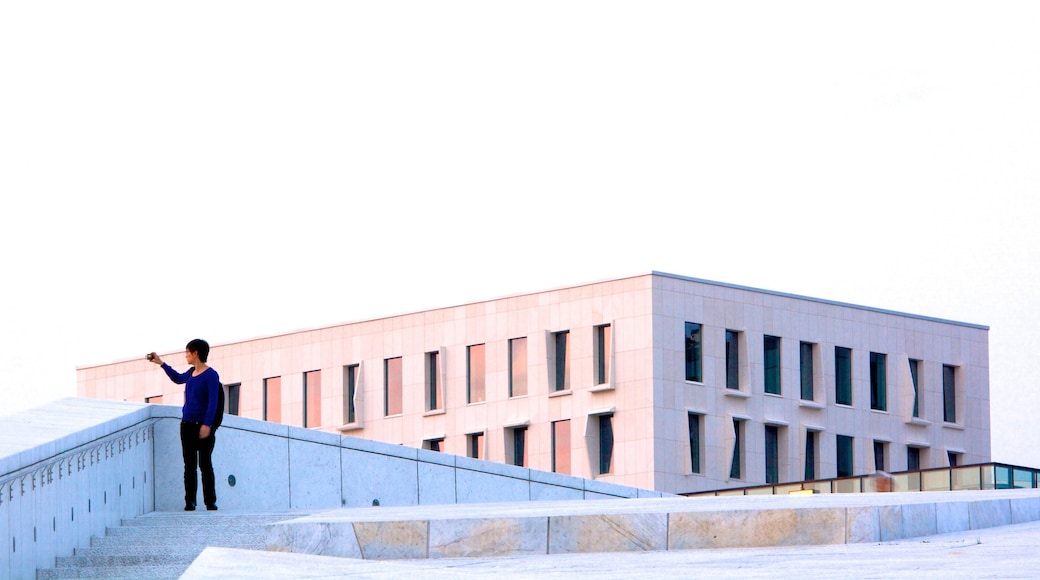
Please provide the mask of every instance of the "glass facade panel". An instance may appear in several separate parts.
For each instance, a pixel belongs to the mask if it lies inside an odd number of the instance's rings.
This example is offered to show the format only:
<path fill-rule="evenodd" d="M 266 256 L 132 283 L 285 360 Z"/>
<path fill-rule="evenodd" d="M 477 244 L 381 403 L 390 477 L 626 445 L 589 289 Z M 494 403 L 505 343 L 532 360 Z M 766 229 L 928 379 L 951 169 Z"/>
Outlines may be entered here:
<path fill-rule="evenodd" d="M 568 354 L 569 332 L 563 331 L 561 332 L 553 333 L 554 365 L 554 378 L 553 391 L 559 391 L 570 389 L 568 367 Z"/>
<path fill-rule="evenodd" d="M 307 428 L 317 427 L 321 426 L 321 370 L 305 372 L 303 379 L 304 421 L 303 426 Z"/>
<path fill-rule="evenodd" d="M 771 484 L 779 483 L 779 456 L 778 427 L 771 425 L 765 425 L 765 461 L 766 483 Z"/>
<path fill-rule="evenodd" d="M 552 456 L 551 466 L 553 472 L 564 474 L 571 474 L 571 468 L 570 425 L 570 420 L 559 420 L 551 423 L 551 434 Z"/>
<path fill-rule="evenodd" d="M 403 410 L 403 382 L 402 357 L 397 357 L 384 360 L 384 412 L 385 416 L 389 416 L 402 414 Z"/>
<path fill-rule="evenodd" d="M 264 395 L 263 406 L 263 419 L 270 422 L 281 423 L 281 377 L 272 377 L 270 378 L 265 378 L 263 382 Z"/>
<path fill-rule="evenodd" d="M 943 365 L 943 421 L 950 423 L 956 423 L 957 419 L 956 408 L 956 398 L 955 367 L 948 365 Z"/>
<path fill-rule="evenodd" d="M 886 369 L 887 357 L 885 354 L 870 352 L 870 387 L 871 409 L 884 411 L 887 410 L 887 384 Z"/>
<path fill-rule="evenodd" d="M 739 374 L 739 333 L 728 329 L 725 334 L 726 382 L 726 387 L 730 389 L 739 389 L 740 385 Z"/>
<path fill-rule="evenodd" d="M 685 322 L 685 380 L 697 382 L 702 382 L 703 378 L 702 355 L 702 329 L 700 324 L 697 323 Z"/>
<path fill-rule="evenodd" d="M 851 349 L 843 347 L 835 347 L 835 404 L 852 405 L 852 372 Z"/>
<path fill-rule="evenodd" d="M 813 350 L 814 345 L 811 343 L 801 342 L 799 348 L 801 400 L 814 400 L 814 385 L 813 381 L 814 377 Z"/>
<path fill-rule="evenodd" d="M 847 477 L 853 475 L 853 437 L 842 435 L 837 435 L 836 448 L 837 455 L 836 459 L 837 465 L 837 477 Z"/>
<path fill-rule="evenodd" d="M 599 385 L 608 383 L 610 369 L 609 365 L 610 361 L 611 337 L 611 325 L 602 325 L 595 327 L 594 335 L 595 343 L 594 348 L 595 380 L 595 384 Z"/>
<path fill-rule="evenodd" d="M 527 356 L 526 337 L 510 339 L 509 344 L 509 375 L 510 379 L 509 388 L 509 397 L 515 397 L 525 396 L 528 394 L 527 375 Z"/>
<path fill-rule="evenodd" d="M 780 361 L 781 357 L 780 348 L 781 339 L 778 337 L 766 335 L 763 342 L 764 356 L 764 377 L 765 393 L 781 395 L 781 366 Z"/>
<path fill-rule="evenodd" d="M 485 344 L 467 346 L 467 403 L 476 403 L 485 401 L 485 383 L 486 379 L 485 368 Z"/>
<path fill-rule="evenodd" d="M 612 425 L 613 415 L 600 415 L 598 418 L 599 436 L 599 474 L 607 474 L 613 472 L 613 466 L 612 462 L 614 441 Z"/>

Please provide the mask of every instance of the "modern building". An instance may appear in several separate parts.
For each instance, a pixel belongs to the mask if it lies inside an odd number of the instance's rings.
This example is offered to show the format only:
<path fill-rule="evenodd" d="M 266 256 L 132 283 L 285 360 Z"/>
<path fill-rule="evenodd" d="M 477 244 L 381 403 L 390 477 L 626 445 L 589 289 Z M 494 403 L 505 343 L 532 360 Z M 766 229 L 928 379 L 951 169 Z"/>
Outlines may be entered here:
<path fill-rule="evenodd" d="M 682 493 L 753 485 L 990 462 L 988 327 L 654 272 L 646 274 L 456 306 L 215 345 L 209 358 L 227 386 L 229 411 L 242 416 L 529 467 L 669 493 Z M 78 369 L 78 394 L 82 397 L 181 404 L 183 391 L 142 358 Z M 162 356 L 175 364 L 182 360 L 178 351 Z"/>

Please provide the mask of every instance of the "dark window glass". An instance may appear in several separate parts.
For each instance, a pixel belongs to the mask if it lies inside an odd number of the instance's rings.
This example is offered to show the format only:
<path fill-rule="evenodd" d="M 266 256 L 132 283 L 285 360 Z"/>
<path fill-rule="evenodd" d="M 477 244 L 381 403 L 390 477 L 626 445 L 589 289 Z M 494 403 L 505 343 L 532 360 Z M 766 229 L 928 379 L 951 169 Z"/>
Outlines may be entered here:
<path fill-rule="evenodd" d="M 595 361 L 595 380 L 597 385 L 608 383 L 610 369 L 609 365 L 611 333 L 611 325 L 603 325 L 595 327 L 595 347 L 594 351 Z"/>
<path fill-rule="evenodd" d="M 806 400 L 814 400 L 814 392 L 813 375 L 814 371 L 813 364 L 813 343 L 800 342 L 800 375 L 801 399 Z"/>
<path fill-rule="evenodd" d="M 780 337 L 768 336 L 764 336 L 764 351 L 765 393 L 781 395 L 781 376 L 780 353 Z"/>
<path fill-rule="evenodd" d="M 943 421 L 950 423 L 956 423 L 957 414 L 956 413 L 956 397 L 955 374 L 955 367 L 947 365 L 943 365 Z"/>
<path fill-rule="evenodd" d="M 439 369 L 439 352 L 435 351 L 426 353 L 426 366 L 425 370 L 426 380 L 427 402 L 427 411 L 443 409 L 443 401 L 442 390 L 443 387 L 438 379 Z"/>
<path fill-rule="evenodd" d="M 226 404 L 227 406 L 226 413 L 232 415 L 239 415 L 239 407 L 240 391 L 241 383 L 237 384 L 233 384 L 227 385 Z"/>
<path fill-rule="evenodd" d="M 725 334 L 726 377 L 726 386 L 730 389 L 739 389 L 739 352 L 738 337 L 739 333 L 735 331 L 727 330 Z"/>
<path fill-rule="evenodd" d="M 559 332 L 553 334 L 554 354 L 554 391 L 566 390 L 570 388 L 567 367 L 567 361 L 569 334 L 567 331 Z"/>
<path fill-rule="evenodd" d="M 511 339 L 509 342 L 509 375 L 510 379 L 509 390 L 509 397 L 527 396 L 528 392 L 527 383 L 527 358 L 526 337 Z"/>
<path fill-rule="evenodd" d="M 919 370 L 920 360 L 909 359 L 909 365 L 913 394 L 913 400 L 912 417 L 920 417 L 920 412 L 919 403 L 920 399 L 919 382 Z"/>
<path fill-rule="evenodd" d="M 771 484 L 775 484 L 779 482 L 778 471 L 778 453 L 779 449 L 778 436 L 778 427 L 766 424 L 765 429 L 765 461 L 766 483 Z"/>
<path fill-rule="evenodd" d="M 853 475 L 853 438 L 849 436 L 837 435 L 837 477 L 847 477 Z"/>
<path fill-rule="evenodd" d="M 485 382 L 486 378 L 485 369 L 485 344 L 467 346 L 467 403 L 475 403 L 485 401 Z"/>
<path fill-rule="evenodd" d="M 874 463 L 875 471 L 886 471 L 885 464 L 885 442 L 875 440 L 873 443 Z"/>
<path fill-rule="evenodd" d="M 599 424 L 599 473 L 602 474 L 612 473 L 612 461 L 614 440 L 612 426 L 612 415 L 600 415 L 598 420 Z"/>
<path fill-rule="evenodd" d="M 690 413 L 688 417 L 689 438 L 691 458 L 691 469 L 692 473 L 701 473 L 701 448 L 700 425 L 700 415 Z"/>
<path fill-rule="evenodd" d="M 948 459 L 950 467 L 958 467 L 958 454 L 953 452 L 948 452 Z"/>
<path fill-rule="evenodd" d="M 886 370 L 887 356 L 884 354 L 870 352 L 870 387 L 871 409 L 878 410 L 887 410 L 887 385 Z"/>
<path fill-rule="evenodd" d="M 477 433 L 468 435 L 468 457 L 479 459 L 484 459 L 484 433 Z"/>
<path fill-rule="evenodd" d="M 427 446 L 426 448 L 432 451 L 441 452 L 443 451 L 443 439 L 433 439 L 427 441 Z"/>
<path fill-rule="evenodd" d="M 816 459 L 817 437 L 817 433 L 813 431 L 806 431 L 805 456 L 804 480 L 811 481 L 816 479 Z"/>
<path fill-rule="evenodd" d="M 702 334 L 701 325 L 697 323 L 685 322 L 685 380 L 699 382 L 703 381 L 702 360 Z"/>
<path fill-rule="evenodd" d="M 734 441 L 734 445 L 731 460 L 730 479 L 740 479 L 742 476 L 741 462 L 742 454 L 742 447 L 741 442 L 742 436 L 741 421 L 733 419 Z"/>
<path fill-rule="evenodd" d="M 920 460 L 920 449 L 915 447 L 907 447 L 907 471 L 916 471 L 921 469 Z"/>
<path fill-rule="evenodd" d="M 513 429 L 513 465 L 520 466 L 522 467 L 527 465 L 526 442 L 526 437 L 527 427 L 519 427 Z"/>
<path fill-rule="evenodd" d="M 835 347 L 835 403 L 845 405 L 852 405 L 852 380 L 851 349 L 843 347 Z"/>
<path fill-rule="evenodd" d="M 346 387 L 346 395 L 344 398 L 344 417 L 346 423 L 355 423 L 357 420 L 355 404 L 357 385 L 358 364 L 344 367 L 344 383 Z"/>

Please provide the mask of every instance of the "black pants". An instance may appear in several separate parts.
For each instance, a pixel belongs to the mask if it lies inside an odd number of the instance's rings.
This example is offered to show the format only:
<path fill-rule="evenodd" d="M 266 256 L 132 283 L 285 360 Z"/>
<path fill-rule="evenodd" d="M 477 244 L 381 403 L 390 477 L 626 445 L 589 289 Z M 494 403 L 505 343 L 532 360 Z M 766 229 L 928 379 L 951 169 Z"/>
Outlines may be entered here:
<path fill-rule="evenodd" d="M 203 493 L 203 498 L 206 506 L 216 505 L 215 478 L 211 458 L 215 442 L 215 434 L 211 435 L 205 439 L 198 439 L 202 423 L 188 422 L 182 422 L 180 430 L 184 467 L 185 506 L 195 506 L 197 494 L 197 469 L 201 469 Z"/>

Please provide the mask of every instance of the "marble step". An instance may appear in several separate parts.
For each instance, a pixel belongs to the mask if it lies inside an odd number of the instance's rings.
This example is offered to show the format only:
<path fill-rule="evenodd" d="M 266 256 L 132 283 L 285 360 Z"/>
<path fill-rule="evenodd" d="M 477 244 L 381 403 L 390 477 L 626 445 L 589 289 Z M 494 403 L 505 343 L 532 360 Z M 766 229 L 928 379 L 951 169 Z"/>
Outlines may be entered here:
<path fill-rule="evenodd" d="M 154 527 L 208 525 L 260 525 L 299 517 L 305 513 L 245 514 L 199 511 L 186 513 L 154 513 L 121 521 L 121 527 Z"/>
<path fill-rule="evenodd" d="M 55 580 L 81 578 L 90 578 L 110 580 L 166 579 L 178 579 L 190 567 L 190 562 L 183 564 L 129 566 L 120 568 L 90 566 L 63 568 L 52 568 L 37 571 L 37 580 Z"/>
<path fill-rule="evenodd" d="M 134 550 L 145 551 L 168 545 L 167 539 L 176 538 L 177 545 L 184 546 L 252 548 L 263 549 L 265 544 L 265 534 L 260 528 L 232 534 L 218 534 L 214 535 L 200 534 L 178 535 L 168 534 L 147 536 L 120 534 L 111 535 L 101 538 L 92 538 L 90 548 L 77 548 L 76 554 L 88 554 L 87 550 L 105 550 L 109 551 L 128 550 Z"/>
<path fill-rule="evenodd" d="M 55 567 L 60 568 L 98 567 L 121 568 L 136 566 L 183 565 L 187 567 L 201 553 L 203 549 L 176 549 L 172 548 L 163 553 L 156 552 L 149 554 L 127 555 L 88 555 L 56 558 Z"/>

